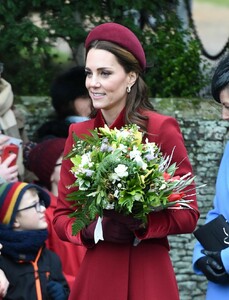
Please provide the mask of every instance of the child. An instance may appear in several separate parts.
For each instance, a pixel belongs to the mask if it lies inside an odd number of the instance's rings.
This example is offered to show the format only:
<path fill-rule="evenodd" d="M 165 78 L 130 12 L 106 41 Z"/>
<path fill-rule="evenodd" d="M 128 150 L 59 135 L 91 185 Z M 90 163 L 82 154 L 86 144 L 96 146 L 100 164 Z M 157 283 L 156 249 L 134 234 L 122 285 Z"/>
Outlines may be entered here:
<path fill-rule="evenodd" d="M 50 203 L 50 197 L 42 188 L 34 184 L 29 184 L 24 182 L 4 183 L 0 188 L 0 236 L 3 247 L 1 251 L 0 262 L 0 268 L 4 271 L 9 282 L 9 287 L 6 295 L 3 299 L 19 299 L 23 300 L 34 299 L 40 300 L 44 299 L 59 300 L 67 300 L 69 293 L 69 287 L 62 273 L 62 269 L 60 259 L 56 254 L 45 248 L 45 241 L 48 235 L 45 213 L 46 208 Z"/>
<path fill-rule="evenodd" d="M 85 247 L 79 246 L 63 241 L 57 236 L 52 223 L 53 217 L 53 213 L 56 207 L 58 191 L 58 184 L 60 176 L 60 171 L 62 162 L 64 147 L 66 139 L 62 138 L 51 138 L 43 141 L 37 144 L 28 154 L 26 163 L 26 167 L 35 174 L 39 181 L 35 182 L 40 186 L 44 188 L 49 193 L 51 200 L 50 205 L 45 213 L 48 224 L 48 229 L 49 235 L 46 244 L 47 248 L 55 252 L 61 258 L 63 273 L 71 289 L 77 275 L 86 250 Z"/>

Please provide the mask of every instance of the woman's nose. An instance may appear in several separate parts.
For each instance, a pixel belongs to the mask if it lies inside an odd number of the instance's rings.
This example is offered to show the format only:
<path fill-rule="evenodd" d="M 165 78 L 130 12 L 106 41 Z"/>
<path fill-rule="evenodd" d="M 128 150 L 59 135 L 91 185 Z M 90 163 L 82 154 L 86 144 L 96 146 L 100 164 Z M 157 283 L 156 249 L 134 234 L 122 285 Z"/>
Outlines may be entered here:
<path fill-rule="evenodd" d="M 229 120 L 229 109 L 227 109 L 223 108 L 222 111 L 222 119 L 225 120 Z"/>
<path fill-rule="evenodd" d="M 101 85 L 100 84 L 98 76 L 94 76 L 96 75 L 92 76 L 89 80 L 89 85 L 95 87 L 93 86 L 97 87 Z"/>

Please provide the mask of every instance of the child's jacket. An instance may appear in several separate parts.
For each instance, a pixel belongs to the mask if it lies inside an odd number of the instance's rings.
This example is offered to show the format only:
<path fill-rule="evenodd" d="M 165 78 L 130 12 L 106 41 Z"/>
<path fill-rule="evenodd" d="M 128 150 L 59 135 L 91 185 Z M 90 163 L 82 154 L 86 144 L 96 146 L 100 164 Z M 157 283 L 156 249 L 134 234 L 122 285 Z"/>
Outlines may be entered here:
<path fill-rule="evenodd" d="M 66 300 L 68 299 L 69 292 L 69 288 L 67 283 L 62 273 L 62 269 L 60 260 L 58 256 L 53 252 L 45 248 L 41 248 L 39 251 L 35 261 L 27 262 L 20 261 L 16 262 L 6 256 L 0 256 L 0 267 L 5 273 L 8 280 L 10 284 L 6 295 L 3 299 L 10 300 L 14 300 L 18 299 L 23 300 L 50 300 L 47 293 L 47 284 L 50 280 L 59 282 L 63 285 L 66 292 Z"/>

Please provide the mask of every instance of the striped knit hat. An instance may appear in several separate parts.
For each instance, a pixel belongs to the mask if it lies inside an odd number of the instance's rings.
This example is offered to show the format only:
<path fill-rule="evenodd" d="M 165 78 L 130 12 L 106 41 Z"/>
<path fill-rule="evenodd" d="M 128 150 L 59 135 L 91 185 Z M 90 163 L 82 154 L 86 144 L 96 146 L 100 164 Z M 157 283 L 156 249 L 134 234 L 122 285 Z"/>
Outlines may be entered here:
<path fill-rule="evenodd" d="M 39 199 L 44 201 L 45 205 L 45 207 L 48 207 L 50 203 L 50 197 L 48 193 L 36 184 L 21 182 L 17 182 L 13 183 L 6 183 L 1 185 L 0 188 L 0 223 L 10 226 L 12 226 L 21 200 L 24 194 L 27 190 L 31 188 L 35 188 L 38 191 Z"/>

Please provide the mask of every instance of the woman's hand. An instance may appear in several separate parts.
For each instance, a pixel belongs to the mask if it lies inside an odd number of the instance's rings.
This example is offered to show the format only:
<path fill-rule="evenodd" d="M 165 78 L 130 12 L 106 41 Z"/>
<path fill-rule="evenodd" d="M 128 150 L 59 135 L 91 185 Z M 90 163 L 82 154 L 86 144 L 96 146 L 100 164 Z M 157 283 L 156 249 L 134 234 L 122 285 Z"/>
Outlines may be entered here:
<path fill-rule="evenodd" d="M 129 243 L 133 242 L 134 238 L 134 236 L 133 232 L 129 229 L 128 229 L 126 225 L 110 218 L 104 217 L 103 216 L 102 224 L 104 241 L 116 243 L 120 244 L 125 243 Z M 85 245 L 90 245 L 94 244 L 94 233 L 97 221 L 98 220 L 94 221 L 81 231 L 81 236 L 83 241 Z"/>
<path fill-rule="evenodd" d="M 124 215 L 118 212 L 113 209 L 105 209 L 103 210 L 103 214 L 105 217 L 112 218 L 110 219 L 117 221 L 115 222 L 119 222 L 124 225 L 130 230 L 133 231 L 138 230 L 145 227 L 142 221 L 133 217 L 132 215 Z"/>

